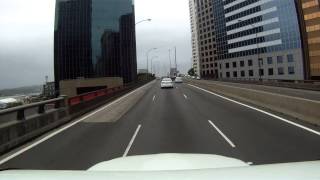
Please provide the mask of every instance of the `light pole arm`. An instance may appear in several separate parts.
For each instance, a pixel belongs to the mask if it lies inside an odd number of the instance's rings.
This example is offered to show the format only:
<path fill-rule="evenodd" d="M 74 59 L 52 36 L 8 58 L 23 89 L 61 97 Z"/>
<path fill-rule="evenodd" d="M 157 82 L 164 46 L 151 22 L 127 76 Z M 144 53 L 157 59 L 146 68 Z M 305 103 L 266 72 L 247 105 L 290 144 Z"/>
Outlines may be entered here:
<path fill-rule="evenodd" d="M 145 19 L 140 21 L 139 21 L 136 23 L 134 24 L 136 25 L 146 21 L 150 21 L 149 22 L 153 19 Z"/>

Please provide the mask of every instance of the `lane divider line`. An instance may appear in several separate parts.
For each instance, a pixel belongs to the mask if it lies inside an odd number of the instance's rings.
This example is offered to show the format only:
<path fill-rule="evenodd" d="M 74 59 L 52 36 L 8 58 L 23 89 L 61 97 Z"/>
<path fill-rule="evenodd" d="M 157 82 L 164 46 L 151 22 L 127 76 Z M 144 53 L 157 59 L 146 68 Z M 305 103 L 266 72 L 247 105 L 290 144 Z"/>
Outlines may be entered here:
<path fill-rule="evenodd" d="M 210 124 L 214 127 L 213 128 L 217 129 L 215 130 L 218 131 L 218 132 L 229 144 L 232 148 L 235 148 L 236 147 L 234 143 L 219 129 L 211 120 L 208 120 L 209 124 Z"/>
<path fill-rule="evenodd" d="M 185 99 L 188 99 L 188 96 L 184 94 L 183 95 Z"/>
<path fill-rule="evenodd" d="M 128 145 L 123 155 L 123 157 L 126 157 L 128 154 L 133 144 L 135 139 L 136 139 L 136 137 L 138 134 L 142 126 L 141 127 L 141 123 L 140 126 L 139 124 L 135 132 Z"/>
<path fill-rule="evenodd" d="M 70 123 L 51 133 L 39 140 L 27 146 L 8 156 L 0 160 L 0 165 L 1 165 L 14 158 L 29 150 L 47 140 L 66 130 L 79 123 L 92 116 L 97 113 L 102 111 L 106 109 L 112 105 L 126 98 L 136 92 L 146 87 L 152 83 L 155 81 L 153 81 L 123 96 L 95 111 L 75 121 Z"/>
<path fill-rule="evenodd" d="M 155 101 L 156 97 L 154 94 L 153 99 L 153 103 Z"/>
<path fill-rule="evenodd" d="M 212 92 L 202 88 L 189 84 L 188 85 L 190 86 L 203 91 L 221 98 L 226 100 L 237 104 L 248 108 L 262 113 L 272 117 L 280 120 L 287 123 L 297 127 L 305 130 L 312 133 L 320 136 L 320 132 L 317 131 L 310 128 L 306 127 L 302 125 L 291 121 L 276 115 L 254 107 L 237 101 Z"/>

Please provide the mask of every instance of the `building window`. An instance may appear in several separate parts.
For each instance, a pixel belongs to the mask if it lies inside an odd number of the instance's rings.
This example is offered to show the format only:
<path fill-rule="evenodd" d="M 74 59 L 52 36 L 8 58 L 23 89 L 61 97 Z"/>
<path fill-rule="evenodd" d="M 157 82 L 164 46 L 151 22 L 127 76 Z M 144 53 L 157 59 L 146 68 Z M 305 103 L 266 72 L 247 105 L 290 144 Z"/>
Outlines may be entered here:
<path fill-rule="evenodd" d="M 279 67 L 278 70 L 278 75 L 284 75 L 284 68 L 283 67 Z"/>
<path fill-rule="evenodd" d="M 288 54 L 287 56 L 287 60 L 290 64 L 290 62 L 294 62 L 294 59 L 292 54 Z"/>
<path fill-rule="evenodd" d="M 269 65 L 273 64 L 273 58 L 271 57 L 267 57 L 267 62 Z"/>
<path fill-rule="evenodd" d="M 264 64 L 263 61 L 263 59 L 261 58 L 258 59 L 259 67 L 260 67 Z"/>
<path fill-rule="evenodd" d="M 244 61 L 240 61 L 240 67 L 244 67 Z"/>
<path fill-rule="evenodd" d="M 268 71 L 268 75 L 270 76 L 274 75 L 274 71 L 273 68 L 269 68 Z"/>
<path fill-rule="evenodd" d="M 234 71 L 233 73 L 233 77 L 237 77 L 237 71 Z"/>
<path fill-rule="evenodd" d="M 241 71 L 241 77 L 245 77 L 245 71 Z"/>
<path fill-rule="evenodd" d="M 248 66 L 252 66 L 253 64 L 252 60 L 250 60 L 252 59 L 248 60 Z"/>
<path fill-rule="evenodd" d="M 249 75 L 250 77 L 254 76 L 254 71 L 253 70 L 249 70 Z"/>
<path fill-rule="evenodd" d="M 289 66 L 288 69 L 288 74 L 292 74 L 290 75 L 295 74 L 295 70 L 293 66 Z"/>
<path fill-rule="evenodd" d="M 237 62 L 233 62 L 233 68 L 236 68 L 237 66 Z"/>
<path fill-rule="evenodd" d="M 281 56 L 277 56 L 277 62 L 278 64 L 282 64 L 283 62 L 283 57 Z"/>
<path fill-rule="evenodd" d="M 230 76 L 230 72 L 226 72 L 226 77 L 229 78 Z"/>
<path fill-rule="evenodd" d="M 259 69 L 259 74 L 260 76 L 264 76 L 264 69 Z"/>
<path fill-rule="evenodd" d="M 222 69 L 222 64 L 219 64 L 219 69 Z"/>
<path fill-rule="evenodd" d="M 229 63 L 226 63 L 225 65 L 228 70 L 229 67 Z"/>

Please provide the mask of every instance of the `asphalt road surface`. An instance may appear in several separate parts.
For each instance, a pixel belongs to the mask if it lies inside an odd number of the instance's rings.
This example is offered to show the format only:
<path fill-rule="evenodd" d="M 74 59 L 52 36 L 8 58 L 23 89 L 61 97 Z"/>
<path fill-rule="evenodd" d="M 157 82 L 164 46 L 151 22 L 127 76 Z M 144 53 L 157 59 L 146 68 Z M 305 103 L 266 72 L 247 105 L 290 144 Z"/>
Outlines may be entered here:
<path fill-rule="evenodd" d="M 51 170 L 85 170 L 97 163 L 124 156 L 164 153 L 191 153 L 214 154 L 237 158 L 249 163 L 260 164 L 320 160 L 320 133 L 311 132 L 300 127 L 287 123 L 276 118 L 225 99 L 187 84 L 177 84 L 174 89 L 160 89 L 159 81 L 151 84 L 140 93 L 141 98 L 134 100 L 128 100 L 139 96 L 133 93 L 121 99 L 134 102 L 131 108 L 124 108 L 127 112 L 117 119 L 105 120 L 114 114 L 116 106 L 107 106 L 97 111 L 76 120 L 65 129 L 60 129 L 59 133 L 49 134 L 10 153 L 0 159 L 1 169 L 12 168 Z M 138 89 L 136 93 L 143 90 Z M 319 132 L 319 128 L 314 131 Z"/>

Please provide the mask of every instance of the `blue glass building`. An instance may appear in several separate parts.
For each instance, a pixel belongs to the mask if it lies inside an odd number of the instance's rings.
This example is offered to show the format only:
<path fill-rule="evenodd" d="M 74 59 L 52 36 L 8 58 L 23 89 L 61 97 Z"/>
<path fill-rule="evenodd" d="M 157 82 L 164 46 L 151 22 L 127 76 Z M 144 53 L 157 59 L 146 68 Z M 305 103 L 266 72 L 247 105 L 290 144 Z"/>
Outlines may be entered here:
<path fill-rule="evenodd" d="M 304 79 L 304 69 L 303 56 L 301 46 L 301 38 L 297 10 L 295 1 L 291 0 L 213 0 L 213 4 L 215 21 L 215 28 L 217 51 L 218 67 L 219 77 L 224 78 L 250 78 L 273 79 Z"/>
<path fill-rule="evenodd" d="M 125 84 L 135 80 L 137 72 L 136 53 L 135 23 L 134 10 L 134 5 L 132 0 L 56 0 L 56 7 L 54 51 L 55 82 L 58 89 L 60 80 L 65 80 L 81 78 L 114 77 L 123 77 Z"/>

